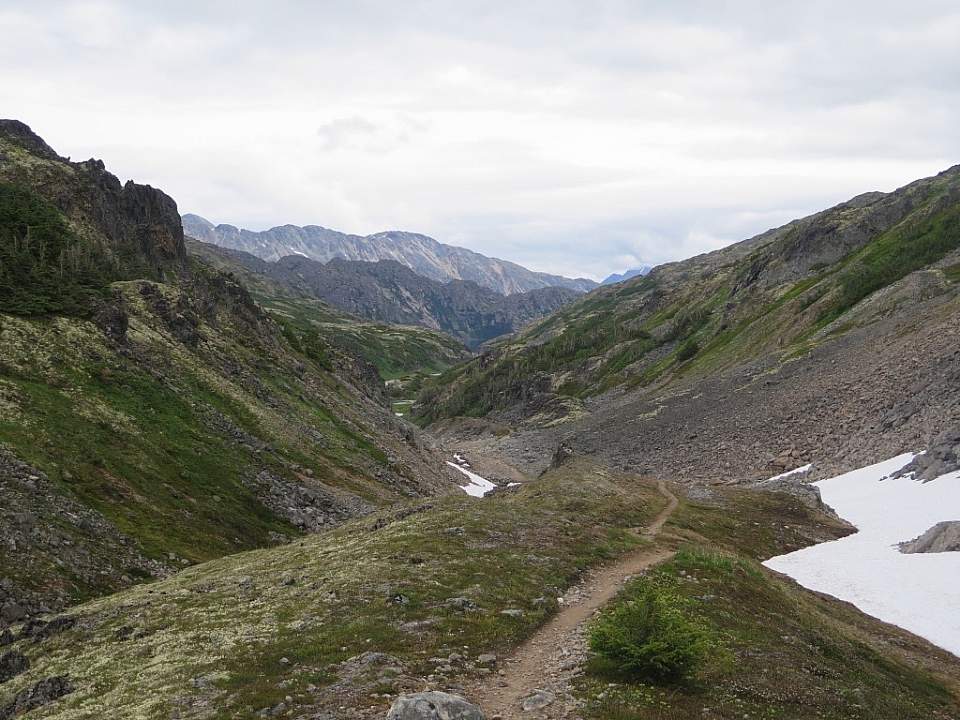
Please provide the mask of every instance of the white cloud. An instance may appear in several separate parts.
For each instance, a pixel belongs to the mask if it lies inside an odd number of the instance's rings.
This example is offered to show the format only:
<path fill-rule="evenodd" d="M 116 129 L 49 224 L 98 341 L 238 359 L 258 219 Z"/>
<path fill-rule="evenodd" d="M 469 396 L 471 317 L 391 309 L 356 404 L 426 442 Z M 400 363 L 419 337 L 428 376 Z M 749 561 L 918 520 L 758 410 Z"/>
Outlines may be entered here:
<path fill-rule="evenodd" d="M 919 0 L 908 5 L 863 0 L 779 5 L 743 0 L 728 3 L 535 0 L 527 3 L 356 0 L 352 2 L 164 2 L 8 0 L 0 12 L 3 114 L 27 121 L 63 155 L 102 157 L 116 173 L 164 188 L 188 211 L 256 229 L 286 222 L 320 224 L 362 234 L 392 227 L 416 230 L 539 269 L 598 277 L 641 261 L 662 262 L 716 247 L 870 189 L 890 189 L 958 161 L 960 140 L 954 128 L 960 107 L 960 57 L 956 52 L 960 15 L 951 1 Z"/>

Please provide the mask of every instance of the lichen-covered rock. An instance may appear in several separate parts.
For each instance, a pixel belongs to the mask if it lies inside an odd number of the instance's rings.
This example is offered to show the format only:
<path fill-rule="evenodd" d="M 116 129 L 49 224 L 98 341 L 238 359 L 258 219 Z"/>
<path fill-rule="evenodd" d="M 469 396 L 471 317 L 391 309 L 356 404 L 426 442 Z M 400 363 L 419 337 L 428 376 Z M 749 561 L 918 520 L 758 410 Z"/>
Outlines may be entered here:
<path fill-rule="evenodd" d="M 433 691 L 400 696 L 394 703 L 387 714 L 387 720 L 486 720 L 480 708 L 459 696 L 442 692 Z"/>
<path fill-rule="evenodd" d="M 12 702 L 0 709 L 0 720 L 10 720 L 54 701 L 74 691 L 73 684 L 67 676 L 57 676 L 44 679 L 17 694 Z"/>
<path fill-rule="evenodd" d="M 0 683 L 5 682 L 28 670 L 30 666 L 29 660 L 21 653 L 17 651 L 10 651 L 0 656 Z"/>

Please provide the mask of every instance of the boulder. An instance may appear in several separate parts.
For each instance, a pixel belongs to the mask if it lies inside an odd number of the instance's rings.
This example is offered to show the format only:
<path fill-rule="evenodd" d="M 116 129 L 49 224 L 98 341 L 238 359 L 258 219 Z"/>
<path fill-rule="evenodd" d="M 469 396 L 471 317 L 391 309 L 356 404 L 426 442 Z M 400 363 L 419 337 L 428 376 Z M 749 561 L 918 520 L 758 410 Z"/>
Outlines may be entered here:
<path fill-rule="evenodd" d="M 0 683 L 3 683 L 28 670 L 30 666 L 29 660 L 21 653 L 16 651 L 10 651 L 0 656 Z"/>
<path fill-rule="evenodd" d="M 387 720 L 486 720 L 480 708 L 459 696 L 443 692 L 433 691 L 399 696 L 388 712 Z"/>

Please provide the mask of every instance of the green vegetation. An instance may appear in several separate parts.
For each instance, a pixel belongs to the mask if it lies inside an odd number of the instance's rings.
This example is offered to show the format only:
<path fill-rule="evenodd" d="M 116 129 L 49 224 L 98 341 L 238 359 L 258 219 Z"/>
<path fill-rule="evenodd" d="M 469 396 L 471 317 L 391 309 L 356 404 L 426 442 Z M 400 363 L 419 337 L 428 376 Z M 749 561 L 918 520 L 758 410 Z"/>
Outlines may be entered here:
<path fill-rule="evenodd" d="M 336 310 L 317 300 L 258 294 L 256 298 L 259 304 L 281 323 L 286 337 L 303 349 L 312 348 L 335 347 L 351 355 L 365 359 L 375 366 L 384 380 L 402 378 L 415 374 L 440 372 L 469 357 L 469 351 L 457 341 L 446 334 L 420 327 L 391 325 L 361 320 Z"/>
<path fill-rule="evenodd" d="M 956 174 L 919 183 L 904 191 L 912 209 L 894 223 L 886 210 L 865 206 L 835 208 L 826 215 L 789 225 L 746 253 L 735 249 L 719 251 L 709 262 L 699 259 L 660 268 L 647 277 L 612 288 L 602 288 L 496 347 L 492 355 L 451 370 L 421 393 L 418 421 L 427 424 L 446 416 L 483 416 L 502 411 L 558 422 L 556 412 L 541 413 L 541 408 L 582 407 L 580 401 L 619 386 L 634 389 L 696 379 L 770 353 L 789 360 L 876 317 L 868 313 L 824 333 L 822 329 L 878 290 L 917 270 L 932 265 L 960 249 L 960 205 L 955 200 Z M 831 262 L 814 262 L 803 272 L 804 253 L 830 256 Z M 960 278 L 956 263 L 944 269 L 945 278 L 952 282 Z M 839 260 L 833 256 L 837 243 L 854 248 Z"/>
<path fill-rule="evenodd" d="M 601 666 L 612 675 L 633 679 L 674 682 L 690 678 L 705 661 L 713 646 L 712 638 L 703 623 L 690 612 L 689 604 L 679 595 L 644 578 L 631 584 L 614 607 L 601 615 L 591 629 L 590 646 L 603 662 Z"/>
<path fill-rule="evenodd" d="M 608 664 L 592 661 L 578 687 L 587 704 L 585 716 L 599 720 L 679 720 L 692 717 L 854 720 L 950 718 L 957 707 L 955 697 L 933 673 L 948 665 L 945 656 L 905 633 L 871 620 L 848 605 L 806 591 L 769 573 L 752 560 L 703 548 L 687 548 L 652 573 L 628 586 L 607 615 L 619 613 L 652 587 L 699 630 L 692 636 L 720 638 L 721 648 L 701 654 L 696 673 L 684 684 L 664 684 L 664 680 L 611 674 Z"/>
<path fill-rule="evenodd" d="M 240 550 L 268 545 L 301 532 L 264 503 L 272 481 L 303 484 L 303 472 L 328 487 L 377 506 L 396 498 L 395 492 L 376 479 L 387 467 L 399 477 L 415 471 L 409 466 L 390 467 L 389 455 L 397 452 L 365 425 L 376 417 L 373 403 L 364 404 L 329 371 L 330 361 L 322 346 L 288 336 L 289 346 L 267 324 L 250 333 L 257 312 L 253 306 L 228 311 L 230 298 L 215 298 L 211 304 L 223 313 L 209 322 L 198 317 L 197 331 L 204 341 L 193 350 L 176 339 L 163 316 L 156 315 L 140 291 L 145 283 L 125 282 L 110 287 L 122 296 L 129 321 L 128 343 L 117 347 L 91 322 L 67 318 L 33 319 L 0 314 L 0 443 L 59 483 L 62 492 L 103 514 L 149 557 L 166 561 L 171 554 L 190 562 L 200 562 Z M 32 588 L 57 587 L 74 600 L 116 589 L 119 578 L 105 573 L 94 585 L 71 576 L 68 567 L 35 567 L 0 547 L 0 574 Z M 192 312 L 181 288 L 153 284 L 164 306 Z M 194 290 L 210 301 L 217 285 Z M 208 282 L 195 272 L 193 283 Z"/>
<path fill-rule="evenodd" d="M 234 555 L 187 569 L 174 577 L 79 606 L 74 613 L 85 618 L 81 626 L 30 648 L 31 670 L 0 687 L 0 703 L 41 677 L 67 672 L 78 690 L 36 717 L 79 718 L 110 714 L 132 719 L 167 718 L 184 698 L 209 708 L 209 718 L 248 717 L 291 696 L 293 703 L 343 715 L 340 705 L 353 709 L 389 703 L 371 692 L 396 694 L 436 667 L 435 659 L 456 652 L 474 658 L 484 652 L 504 653 L 527 636 L 557 609 L 555 598 L 587 568 L 643 543 L 626 529 L 647 523 L 665 503 L 651 483 L 615 476 L 575 461 L 542 481 L 482 501 L 460 494 L 402 505 L 350 523 L 330 533 L 305 537 L 288 545 Z M 349 660 L 369 651 L 387 654 L 387 664 L 351 665 Z M 398 671 L 382 676 L 385 665 Z"/>
<path fill-rule="evenodd" d="M 0 311 L 22 315 L 43 315 L 56 313 L 72 315 L 87 315 L 90 311 L 92 301 L 105 295 L 108 283 L 116 273 L 115 259 L 95 243 L 81 240 L 58 209 L 28 188 L 8 183 L 0 183 Z"/>
<path fill-rule="evenodd" d="M 881 235 L 853 256 L 846 264 L 846 268 L 839 277 L 839 295 L 829 308 L 823 311 L 819 319 L 821 323 L 837 318 L 860 301 L 877 290 L 897 281 L 912 272 L 935 262 L 960 246 L 960 205 L 951 205 L 947 209 L 928 217 L 911 218 Z"/>
<path fill-rule="evenodd" d="M 690 642 L 676 641 L 681 648 L 707 641 L 694 670 L 681 683 L 649 673 L 629 676 L 598 652 L 589 662 L 577 689 L 586 703 L 585 716 L 597 720 L 684 720 L 693 716 L 732 720 L 745 717 L 790 720 L 950 719 L 957 712 L 957 700 L 945 684 L 958 679 L 957 667 L 950 657 L 905 632 L 874 621 L 847 604 L 809 592 L 763 568 L 756 560 L 790 551 L 849 532 L 843 526 L 807 508 L 795 498 L 785 495 L 730 488 L 718 489 L 712 503 L 683 501 L 668 523 L 666 530 L 689 538 L 693 544 L 682 546 L 671 560 L 629 583 L 603 617 L 617 616 L 638 599 L 652 593 L 696 627 Z"/>

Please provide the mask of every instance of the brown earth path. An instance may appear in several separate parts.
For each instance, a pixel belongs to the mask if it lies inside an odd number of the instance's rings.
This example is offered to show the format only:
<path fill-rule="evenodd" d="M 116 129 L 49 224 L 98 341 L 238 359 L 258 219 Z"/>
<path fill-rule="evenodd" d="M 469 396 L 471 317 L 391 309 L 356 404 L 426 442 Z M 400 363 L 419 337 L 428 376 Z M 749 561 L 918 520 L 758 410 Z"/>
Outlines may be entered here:
<path fill-rule="evenodd" d="M 471 700 L 479 704 L 488 719 L 499 717 L 508 720 L 516 718 L 566 718 L 575 711 L 575 702 L 569 692 L 570 682 L 587 655 L 587 624 L 596 612 L 616 596 L 628 579 L 673 556 L 673 551 L 659 548 L 642 548 L 613 563 L 597 569 L 566 593 L 559 612 L 502 663 L 497 674 L 492 675 L 470 693 Z M 657 536 L 679 502 L 662 481 L 658 481 L 658 490 L 668 500 L 668 504 L 646 528 L 637 529 L 638 534 L 650 539 Z M 539 709 L 523 710 L 522 703 L 538 691 L 546 692 L 542 698 L 550 703 Z"/>

